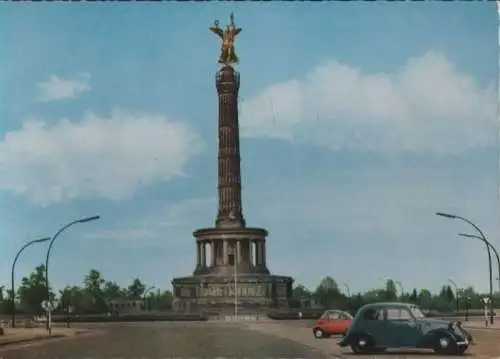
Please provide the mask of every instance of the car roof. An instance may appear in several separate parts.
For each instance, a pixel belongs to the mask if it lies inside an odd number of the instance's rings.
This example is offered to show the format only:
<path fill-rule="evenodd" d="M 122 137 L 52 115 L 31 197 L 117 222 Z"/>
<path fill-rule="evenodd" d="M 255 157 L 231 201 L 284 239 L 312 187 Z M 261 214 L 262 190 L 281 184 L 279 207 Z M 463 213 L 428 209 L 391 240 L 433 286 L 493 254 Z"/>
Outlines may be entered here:
<path fill-rule="evenodd" d="M 387 307 L 396 308 L 409 308 L 414 307 L 417 305 L 411 303 L 395 302 L 376 302 L 378 303 L 373 303 L 367 304 L 361 307 L 360 310 L 363 310 L 371 308 L 378 309 Z"/>
<path fill-rule="evenodd" d="M 345 311 L 337 309 L 328 309 L 324 311 L 324 313 L 331 312 L 335 312 L 344 313 Z"/>

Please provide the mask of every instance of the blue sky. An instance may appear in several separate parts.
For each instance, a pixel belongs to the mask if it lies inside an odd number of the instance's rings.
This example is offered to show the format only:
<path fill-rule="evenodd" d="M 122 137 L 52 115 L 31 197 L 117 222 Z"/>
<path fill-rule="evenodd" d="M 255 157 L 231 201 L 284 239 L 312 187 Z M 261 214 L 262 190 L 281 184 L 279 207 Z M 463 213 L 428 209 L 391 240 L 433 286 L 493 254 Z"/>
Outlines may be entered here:
<path fill-rule="evenodd" d="M 188 275 L 194 270 L 195 246 L 191 233 L 195 229 L 212 225 L 216 214 L 216 169 L 217 103 L 214 82 L 220 41 L 207 29 L 218 18 L 223 26 L 233 10 L 237 24 L 244 28 L 235 46 L 240 58 L 241 88 L 240 98 L 245 217 L 248 225 L 268 228 L 268 263 L 272 272 L 294 276 L 297 282 L 313 289 L 326 274 L 349 284 L 352 292 L 382 286 L 384 278 L 390 277 L 408 286 L 436 289 L 450 277 L 461 286 L 472 285 L 481 290 L 487 289 L 487 260 L 482 244 L 455 235 L 472 230 L 462 223 L 433 216 L 437 210 L 457 213 L 477 222 L 499 248 L 498 154 L 496 114 L 498 71 L 497 14 L 493 3 L 338 3 L 68 4 L 3 4 L 0 16 L 0 42 L 4 50 L 0 62 L 0 283 L 8 283 L 12 257 L 24 241 L 53 234 L 60 226 L 76 218 L 99 214 L 102 220 L 70 228 L 56 243 L 51 257 L 51 280 L 57 287 L 80 282 L 90 267 L 101 270 L 105 278 L 126 285 L 135 277 L 167 290 L 173 277 Z M 44 244 L 27 250 L 18 263 L 18 280 L 44 259 Z"/>

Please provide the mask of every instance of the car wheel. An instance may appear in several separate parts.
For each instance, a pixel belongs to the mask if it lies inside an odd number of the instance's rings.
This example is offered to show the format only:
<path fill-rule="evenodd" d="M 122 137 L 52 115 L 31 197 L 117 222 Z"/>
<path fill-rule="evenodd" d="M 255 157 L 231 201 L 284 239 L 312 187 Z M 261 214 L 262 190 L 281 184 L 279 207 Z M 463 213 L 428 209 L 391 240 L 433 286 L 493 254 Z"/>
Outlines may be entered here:
<path fill-rule="evenodd" d="M 350 346 L 353 353 L 358 354 L 366 354 L 370 352 L 373 352 L 374 348 L 374 344 L 372 340 L 368 337 L 364 335 L 359 335 L 361 336 L 357 336 L 354 340 L 354 343 Z"/>
<path fill-rule="evenodd" d="M 325 336 L 325 334 L 323 330 L 319 328 L 315 328 L 314 330 L 314 334 L 315 338 L 320 339 L 324 338 Z"/>
<path fill-rule="evenodd" d="M 435 343 L 434 349 L 435 353 L 440 354 L 455 354 L 458 348 L 456 346 L 452 339 L 451 338 L 445 335 L 443 335 L 438 337 Z"/>

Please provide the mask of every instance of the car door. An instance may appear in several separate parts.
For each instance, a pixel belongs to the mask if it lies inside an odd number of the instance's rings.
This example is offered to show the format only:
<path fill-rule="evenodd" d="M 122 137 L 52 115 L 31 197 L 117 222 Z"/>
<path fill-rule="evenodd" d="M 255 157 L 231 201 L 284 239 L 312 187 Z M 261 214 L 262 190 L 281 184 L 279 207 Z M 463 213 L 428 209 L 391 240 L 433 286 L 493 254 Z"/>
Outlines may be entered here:
<path fill-rule="evenodd" d="M 410 347 L 416 347 L 421 336 L 420 327 L 407 308 L 401 308 L 387 308 L 387 315 L 386 319 L 387 325 L 387 331 L 390 336 L 390 347 L 397 348 Z"/>
<path fill-rule="evenodd" d="M 336 311 L 330 311 L 327 316 L 326 318 L 325 327 L 325 331 L 329 334 L 336 334 L 338 331 L 338 327 L 339 313 Z"/>
<path fill-rule="evenodd" d="M 380 309 L 370 309 L 366 311 L 363 315 L 363 330 L 365 331 L 373 337 L 377 346 L 382 347 L 388 347 L 390 337 L 387 334 L 386 325 L 387 327 L 387 321 L 384 319 L 385 317 L 384 309 Z"/>

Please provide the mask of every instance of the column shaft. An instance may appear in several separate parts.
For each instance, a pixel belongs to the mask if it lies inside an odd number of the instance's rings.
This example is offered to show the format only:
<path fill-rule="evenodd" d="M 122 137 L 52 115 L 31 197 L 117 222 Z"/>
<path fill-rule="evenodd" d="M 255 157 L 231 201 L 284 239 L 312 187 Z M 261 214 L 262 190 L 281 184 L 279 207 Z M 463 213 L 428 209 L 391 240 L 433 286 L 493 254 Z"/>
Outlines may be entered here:
<path fill-rule="evenodd" d="M 201 242 L 202 246 L 202 266 L 205 267 L 207 266 L 206 255 L 206 242 L 202 241 L 204 242 Z"/>
<path fill-rule="evenodd" d="M 263 241 L 261 242 L 262 250 L 262 263 L 265 267 L 266 265 L 266 245 L 265 241 Z"/>
<path fill-rule="evenodd" d="M 211 248 L 211 265 L 214 266 L 215 266 L 216 260 L 216 255 L 215 242 L 213 241 L 210 242 Z"/>
<path fill-rule="evenodd" d="M 258 241 L 254 241 L 255 245 L 255 258 L 256 266 L 262 265 L 261 264 L 261 256 L 260 252 L 261 252 L 260 246 L 260 242 Z"/>
<path fill-rule="evenodd" d="M 227 240 L 223 240 L 223 265 L 227 265 L 228 263 L 228 247 Z"/>
<path fill-rule="evenodd" d="M 199 242 L 197 242 L 196 245 L 196 267 L 199 267 L 201 263 L 201 247 Z"/>
<path fill-rule="evenodd" d="M 236 255 L 238 265 L 240 262 L 241 264 L 241 240 L 237 240 L 236 243 Z"/>
<path fill-rule="evenodd" d="M 249 240 L 249 262 L 251 266 L 253 266 L 255 265 L 254 260 L 254 255 L 253 240 Z"/>

